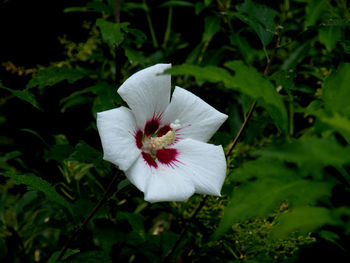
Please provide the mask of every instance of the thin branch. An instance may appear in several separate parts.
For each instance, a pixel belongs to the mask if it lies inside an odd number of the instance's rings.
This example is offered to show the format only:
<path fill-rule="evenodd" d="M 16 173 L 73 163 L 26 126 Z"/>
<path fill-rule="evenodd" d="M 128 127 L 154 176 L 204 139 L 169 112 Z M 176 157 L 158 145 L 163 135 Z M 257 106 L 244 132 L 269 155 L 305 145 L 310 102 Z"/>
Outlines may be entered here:
<path fill-rule="evenodd" d="M 111 189 L 119 174 L 119 171 L 117 171 L 106 189 L 102 198 L 94 208 L 84 220 L 79 227 L 79 228 L 76 229 L 71 236 L 67 241 L 61 251 L 57 259 L 58 262 L 64 255 L 66 251 L 69 247 L 70 243 L 74 240 L 79 233 L 86 225 L 99 209 L 102 205 L 107 197 Z"/>
<path fill-rule="evenodd" d="M 116 23 L 120 23 L 120 0 L 116 0 L 116 6 L 115 21 Z"/>
<path fill-rule="evenodd" d="M 185 236 L 189 228 L 191 222 L 195 219 L 197 215 L 203 207 L 209 196 L 208 195 L 204 195 L 203 199 L 201 201 L 198 205 L 193 214 L 192 214 L 184 228 L 182 230 L 180 235 L 171 249 L 167 254 L 164 260 L 163 261 L 164 263 L 169 262 L 171 257 Z M 255 101 L 252 105 L 247 115 L 230 148 L 226 155 L 225 154 L 226 160 L 233 150 L 241 136 L 246 127 L 248 122 L 251 117 L 254 110 L 257 102 Z M 271 64 L 277 53 L 277 51 L 280 46 L 280 38 L 281 32 L 283 28 L 282 26 L 278 26 L 275 33 L 277 37 L 276 42 L 276 44 L 271 54 L 271 56 L 267 63 L 266 67 L 264 71 L 264 75 L 268 75 L 270 71 Z"/>

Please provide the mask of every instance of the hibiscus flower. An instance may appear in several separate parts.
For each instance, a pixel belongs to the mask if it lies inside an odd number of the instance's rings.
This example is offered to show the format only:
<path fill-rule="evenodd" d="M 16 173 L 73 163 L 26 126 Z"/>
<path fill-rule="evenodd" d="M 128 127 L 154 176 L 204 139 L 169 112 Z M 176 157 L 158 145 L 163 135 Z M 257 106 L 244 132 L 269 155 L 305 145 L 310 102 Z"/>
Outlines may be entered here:
<path fill-rule="evenodd" d="M 171 68 L 171 64 L 158 64 L 137 72 L 127 79 L 117 91 L 130 108 L 122 107 L 97 113 L 97 126 L 101 139 L 104 155 L 104 159 L 118 166 L 135 186 L 144 193 L 145 200 L 150 202 L 171 201 L 185 201 L 195 193 L 219 196 L 226 172 L 226 162 L 222 147 L 206 143 L 226 119 L 228 116 L 218 111 L 193 94 L 176 86 L 170 101 L 171 83 L 171 76 L 163 74 L 164 70 Z"/>

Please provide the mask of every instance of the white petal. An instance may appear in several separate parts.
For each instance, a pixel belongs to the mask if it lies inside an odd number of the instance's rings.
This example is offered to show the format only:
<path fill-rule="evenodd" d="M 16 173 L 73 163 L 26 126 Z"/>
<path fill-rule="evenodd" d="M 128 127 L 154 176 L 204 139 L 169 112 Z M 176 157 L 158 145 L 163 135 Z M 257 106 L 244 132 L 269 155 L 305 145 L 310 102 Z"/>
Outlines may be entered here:
<path fill-rule="evenodd" d="M 151 119 L 152 117 L 163 113 L 168 105 L 170 100 L 171 80 L 171 76 L 162 74 L 165 70 L 170 68 L 172 64 L 157 64 L 137 72 L 128 78 L 118 90 L 118 92 L 123 99 L 133 111 L 136 118 L 136 122 L 139 128 L 143 129 L 146 121 Z"/>
<path fill-rule="evenodd" d="M 223 123 L 227 118 L 228 116 L 218 111 L 198 97 L 190 92 L 178 87 L 176 87 L 172 97 L 171 102 L 164 113 L 163 122 L 166 123 L 173 123 L 176 119 L 180 120 L 181 128 L 177 133 L 183 138 L 190 138 L 201 141 L 207 142 Z"/>
<path fill-rule="evenodd" d="M 97 126 L 100 136 L 104 154 L 104 159 L 118 166 L 122 170 L 127 170 L 135 161 L 140 154 L 140 150 L 137 148 L 134 136 L 136 128 L 135 118 L 130 110 L 124 107 L 120 107 L 115 109 L 97 113 Z"/>
<path fill-rule="evenodd" d="M 144 195 L 145 200 L 151 202 L 178 201 L 186 201 L 195 191 L 192 181 L 181 168 L 172 168 L 165 165 L 160 165 L 156 168 L 148 166 L 141 156 L 130 169 L 125 172 L 129 180 L 140 190 L 144 192 L 145 196 Z"/>
<path fill-rule="evenodd" d="M 174 146 L 179 152 L 177 159 L 179 162 L 183 172 L 185 173 L 187 177 L 191 179 L 195 187 L 195 191 L 196 193 L 220 196 L 220 192 L 225 178 L 226 170 L 226 162 L 224 152 L 221 145 L 217 146 L 190 139 L 185 139 L 180 141 Z"/>

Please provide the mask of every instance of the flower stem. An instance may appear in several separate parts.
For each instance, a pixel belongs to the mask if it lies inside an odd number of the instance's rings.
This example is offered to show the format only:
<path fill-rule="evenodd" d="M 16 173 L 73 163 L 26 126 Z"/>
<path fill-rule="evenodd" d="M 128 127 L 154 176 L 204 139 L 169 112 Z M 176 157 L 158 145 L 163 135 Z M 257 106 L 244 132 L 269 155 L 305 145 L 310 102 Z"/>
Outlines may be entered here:
<path fill-rule="evenodd" d="M 119 174 L 119 171 L 117 171 L 106 189 L 102 198 L 94 208 L 84 220 L 79 227 L 79 228 L 76 229 L 71 236 L 67 241 L 61 251 L 57 259 L 58 262 L 64 255 L 70 244 L 76 237 L 79 233 L 86 225 L 91 219 L 99 209 L 101 207 L 110 191 Z"/>
<path fill-rule="evenodd" d="M 163 261 L 164 263 L 169 262 L 172 255 L 179 245 L 186 234 L 189 228 L 191 222 L 192 222 L 203 207 L 208 198 L 208 195 L 204 195 L 203 198 L 196 208 L 185 226 L 182 230 L 180 235 L 171 249 L 166 255 L 164 260 Z M 226 154 L 226 156 L 225 154 L 226 160 L 236 145 L 243 132 L 247 126 L 247 124 L 256 106 L 257 102 L 255 101 L 252 105 L 247 115 L 230 148 Z M 280 35 L 283 28 L 280 26 L 278 26 L 275 33 L 277 37 L 276 42 L 276 44 L 271 54 L 271 57 L 268 59 L 267 64 L 264 71 L 264 75 L 268 75 L 270 71 L 271 64 L 277 53 L 277 51 L 280 46 Z"/>

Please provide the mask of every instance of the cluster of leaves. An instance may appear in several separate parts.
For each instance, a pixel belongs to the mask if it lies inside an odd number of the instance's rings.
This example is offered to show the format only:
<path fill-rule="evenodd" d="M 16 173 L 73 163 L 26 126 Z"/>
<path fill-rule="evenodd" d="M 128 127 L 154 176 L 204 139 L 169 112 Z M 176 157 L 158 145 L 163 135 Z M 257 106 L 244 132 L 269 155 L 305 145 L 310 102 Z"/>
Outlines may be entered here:
<path fill-rule="evenodd" d="M 350 241 L 350 105 L 350 65 L 348 61 L 350 53 L 350 15 L 348 3 L 343 0 L 254 1 L 250 0 L 140 1 L 89 0 L 84 6 L 66 8 L 61 14 L 87 16 L 81 30 L 86 34 L 78 41 L 62 35 L 58 40 L 65 50 L 64 59 L 27 69 L 8 61 L 2 63 L 7 72 L 0 82 L 0 129 L 4 132 L 0 137 L 1 152 L 0 163 L 0 262 L 56 262 L 61 249 L 101 198 L 117 168 L 102 160 L 102 152 L 95 124 L 96 112 L 124 105 L 115 89 L 132 73 L 147 66 L 162 62 L 172 63 L 171 73 L 176 84 L 190 90 L 230 117 L 211 142 L 223 145 L 228 151 L 251 105 L 257 101 L 256 108 L 240 141 L 228 158 L 228 171 L 221 198 L 210 198 L 191 224 L 186 235 L 169 260 L 190 262 L 240 262 L 276 262 L 305 260 L 310 256 L 323 258 L 332 253 L 330 261 L 345 262 L 350 259 L 347 248 Z M 120 174 L 107 201 L 71 244 L 61 262 L 162 262 L 175 243 L 202 197 L 196 194 L 186 203 L 164 203 L 151 205 L 143 200 L 143 195 Z M 23 79 L 28 81 L 25 85 L 17 86 Z M 15 73 L 20 81 L 9 77 Z"/>

